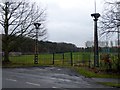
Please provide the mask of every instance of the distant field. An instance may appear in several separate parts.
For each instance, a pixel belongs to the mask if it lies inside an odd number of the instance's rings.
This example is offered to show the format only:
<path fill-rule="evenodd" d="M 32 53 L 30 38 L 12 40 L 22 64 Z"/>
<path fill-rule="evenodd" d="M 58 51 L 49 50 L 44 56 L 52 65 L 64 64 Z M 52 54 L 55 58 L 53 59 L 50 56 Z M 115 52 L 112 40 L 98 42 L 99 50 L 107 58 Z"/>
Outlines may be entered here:
<path fill-rule="evenodd" d="M 54 54 L 54 58 L 53 57 L 53 54 L 40 54 L 38 55 L 39 59 L 37 60 L 39 60 L 39 64 L 37 65 L 52 65 L 53 63 L 53 59 L 54 59 L 54 66 L 55 65 L 63 65 L 70 66 L 73 61 L 73 64 L 83 64 L 88 66 L 90 66 L 88 65 L 93 66 L 94 58 L 94 57 L 93 53 L 87 52 L 73 52 L 71 56 L 71 53 L 60 53 Z M 10 56 L 10 62 L 11 60 L 13 64 L 26 65 L 33 65 L 34 63 L 34 55 L 21 55 L 19 56 Z M 116 64 L 117 54 L 111 53 L 112 67 L 115 68 L 116 68 Z M 103 63 L 101 61 L 100 64 L 102 67 L 100 68 L 105 68 L 108 66 Z M 102 54 L 104 53 L 99 53 Z"/>
<path fill-rule="evenodd" d="M 71 53 L 67 53 L 61 54 L 63 53 L 55 54 L 54 55 L 54 63 L 57 64 L 70 64 L 71 62 L 71 58 L 72 58 L 73 63 L 81 62 L 85 62 L 89 60 L 90 60 L 91 56 L 90 58 L 90 53 L 75 52 L 73 53 L 72 53 L 72 57 L 71 54 Z M 19 56 L 10 56 L 10 60 L 14 63 L 24 63 L 33 64 L 34 62 L 34 55 L 23 55 Z M 53 64 L 53 54 L 40 54 L 38 55 L 39 59 L 39 63 L 42 64 Z"/>

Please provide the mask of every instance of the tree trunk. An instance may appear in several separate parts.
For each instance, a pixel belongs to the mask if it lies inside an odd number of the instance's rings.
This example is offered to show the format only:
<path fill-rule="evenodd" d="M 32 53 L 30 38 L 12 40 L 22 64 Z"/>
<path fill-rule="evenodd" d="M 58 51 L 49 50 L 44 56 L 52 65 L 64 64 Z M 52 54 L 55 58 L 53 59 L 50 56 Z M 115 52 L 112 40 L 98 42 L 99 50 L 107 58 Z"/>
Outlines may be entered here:
<path fill-rule="evenodd" d="M 9 59 L 9 47 L 8 49 L 9 45 L 9 35 L 8 35 L 9 21 L 8 17 L 9 11 L 9 7 L 8 9 L 9 3 L 8 2 L 4 3 L 6 4 L 5 7 L 5 18 L 4 27 L 5 33 L 4 46 L 4 61 L 2 62 L 6 63 L 10 62 Z"/>
<path fill-rule="evenodd" d="M 10 62 L 9 57 L 9 52 L 8 45 L 9 47 L 8 37 L 6 35 L 4 38 L 5 41 L 4 44 L 3 48 L 4 46 L 4 61 L 2 62 L 6 63 Z"/>
<path fill-rule="evenodd" d="M 6 63 L 10 62 L 9 58 L 9 54 L 8 50 L 5 49 L 4 54 L 4 62 Z"/>

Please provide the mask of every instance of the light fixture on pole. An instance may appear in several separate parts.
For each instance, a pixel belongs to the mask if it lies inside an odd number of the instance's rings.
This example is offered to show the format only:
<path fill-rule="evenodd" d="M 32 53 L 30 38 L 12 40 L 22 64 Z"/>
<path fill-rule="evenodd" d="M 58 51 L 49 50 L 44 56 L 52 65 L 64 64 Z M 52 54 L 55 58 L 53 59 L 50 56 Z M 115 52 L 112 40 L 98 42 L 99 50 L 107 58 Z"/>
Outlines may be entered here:
<path fill-rule="evenodd" d="M 94 21 L 94 65 L 95 67 L 99 67 L 99 57 L 98 44 L 98 38 L 97 27 L 97 23 L 98 19 L 100 16 L 100 14 L 98 13 L 94 13 L 90 15 L 95 19 L 93 19 Z"/>
<path fill-rule="evenodd" d="M 38 32 L 39 26 L 42 24 L 38 23 L 34 23 L 35 29 L 36 27 L 36 31 L 35 44 L 35 51 L 34 60 L 34 64 L 38 64 Z"/>

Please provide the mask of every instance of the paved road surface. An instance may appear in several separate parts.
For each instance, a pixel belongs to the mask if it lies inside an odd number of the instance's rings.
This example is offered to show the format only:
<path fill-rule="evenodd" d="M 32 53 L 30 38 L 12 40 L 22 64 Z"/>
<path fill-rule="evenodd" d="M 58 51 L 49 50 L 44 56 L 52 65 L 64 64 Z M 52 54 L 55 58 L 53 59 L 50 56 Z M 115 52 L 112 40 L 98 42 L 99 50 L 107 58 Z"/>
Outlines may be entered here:
<path fill-rule="evenodd" d="M 86 78 L 83 76 L 78 75 L 78 74 L 71 70 L 66 68 L 52 67 L 33 67 L 29 68 L 4 68 L 3 71 L 2 79 L 3 77 L 2 83 L 3 81 L 2 87 L 5 88 L 109 88 L 106 86 L 100 85 L 94 82 L 92 79 Z"/>

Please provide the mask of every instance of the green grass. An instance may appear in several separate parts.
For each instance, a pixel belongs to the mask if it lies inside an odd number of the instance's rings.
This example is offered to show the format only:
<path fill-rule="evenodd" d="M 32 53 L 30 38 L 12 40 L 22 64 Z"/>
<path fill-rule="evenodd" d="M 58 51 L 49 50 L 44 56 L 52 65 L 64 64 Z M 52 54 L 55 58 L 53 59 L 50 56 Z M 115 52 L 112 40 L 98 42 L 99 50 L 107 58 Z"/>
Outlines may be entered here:
<path fill-rule="evenodd" d="M 107 82 L 97 82 L 97 83 L 108 86 L 120 88 L 120 83 Z"/>
<path fill-rule="evenodd" d="M 112 74 L 114 73 L 110 74 L 104 73 L 99 74 L 101 73 L 96 73 L 94 72 L 89 70 L 88 68 L 84 67 L 73 67 L 74 70 L 80 74 L 86 77 L 90 78 L 94 77 L 95 78 L 116 78 L 116 79 L 120 78 L 120 74 Z"/>
<path fill-rule="evenodd" d="M 28 55 L 14 56 L 10 56 L 10 60 L 12 63 L 4 65 L 2 66 L 5 67 L 21 67 L 36 66 L 53 66 L 53 54 L 41 54 L 37 57 L 39 57 L 39 64 L 34 64 L 34 55 Z M 87 68 L 89 63 L 88 61 L 91 60 L 91 66 L 93 66 L 93 53 L 85 52 L 74 52 L 72 55 L 74 65 L 77 64 L 81 64 L 86 65 Z M 55 54 L 54 57 L 54 66 L 70 67 L 71 65 L 71 53 L 64 53 L 64 61 L 63 59 L 63 55 L 62 53 L 60 54 Z M 113 78 L 117 78 L 117 76 L 115 75 L 101 74 L 97 74 L 88 70 L 88 69 L 80 67 L 75 67 L 75 70 L 81 74 L 87 77 L 99 77 L 103 78 L 104 77 Z M 104 69 L 104 70 L 106 69 L 106 65 L 102 64 L 100 68 L 100 69 Z M 117 55 L 112 54 L 110 55 L 112 55 L 112 59 L 117 57 L 115 56 Z M 116 65 L 113 63 L 112 62 L 113 68 L 116 68 Z"/>
<path fill-rule="evenodd" d="M 87 65 L 89 64 L 89 62 L 88 64 L 89 60 L 91 60 L 91 64 L 93 67 L 93 59 L 94 61 L 93 57 L 93 53 L 87 52 L 75 52 L 72 54 L 73 62 L 74 64 L 81 63 L 83 63 Z M 21 64 L 33 64 L 34 62 L 34 55 L 22 55 L 20 56 L 10 56 L 10 61 L 12 61 L 12 63 Z M 67 65 L 71 63 L 71 54 L 69 53 L 64 53 L 64 61 L 63 59 L 63 55 L 62 53 L 60 54 L 55 54 L 54 57 L 54 62 L 55 64 L 64 65 L 62 64 Z M 39 57 L 39 62 L 41 65 L 44 64 L 46 65 L 47 63 L 48 65 L 53 63 L 53 54 L 40 54 Z M 116 55 L 112 54 L 114 55 L 110 54 L 112 55 L 112 60 L 115 59 L 116 59 Z M 116 68 L 116 64 L 112 61 L 113 68 Z M 105 66 L 102 62 L 101 65 L 102 63 L 102 68 L 106 68 L 106 64 Z"/>
<path fill-rule="evenodd" d="M 29 64 L 33 64 L 34 62 L 34 55 L 22 55 L 20 56 L 10 56 L 10 61 L 14 63 L 19 63 L 22 64 L 20 63 Z M 55 54 L 54 57 L 54 63 L 57 64 L 63 64 L 63 62 L 66 66 L 66 64 L 70 64 L 71 62 L 70 53 L 65 53 L 64 56 L 64 63 L 63 60 L 63 54 Z M 48 65 L 53 63 L 53 54 L 41 54 L 37 57 L 39 57 L 39 63 L 42 64 L 48 64 Z M 74 53 L 73 56 L 73 61 L 76 62 L 83 60 L 82 59 L 81 54 L 79 53 Z"/>
<path fill-rule="evenodd" d="M 73 60 L 83 60 L 81 59 L 87 60 L 91 59 L 91 60 L 95 59 L 93 57 L 93 53 L 85 52 L 73 52 L 72 56 L 73 54 Z M 39 56 L 40 58 L 38 59 L 52 59 L 53 54 L 40 54 Z M 22 54 L 22 59 L 24 56 L 24 59 L 31 59 L 31 57 L 34 58 L 34 55 L 23 55 Z M 55 54 L 55 59 L 57 59 L 61 60 L 63 58 L 62 54 Z M 64 53 L 64 58 L 65 60 L 70 59 L 70 53 Z M 111 57 L 112 59 L 116 59 L 117 56 L 116 55 L 112 55 L 111 53 Z M 12 59 L 16 56 L 13 56 L 13 58 L 10 57 L 10 59 Z M 17 57 L 21 57 L 21 56 L 19 56 Z"/>

